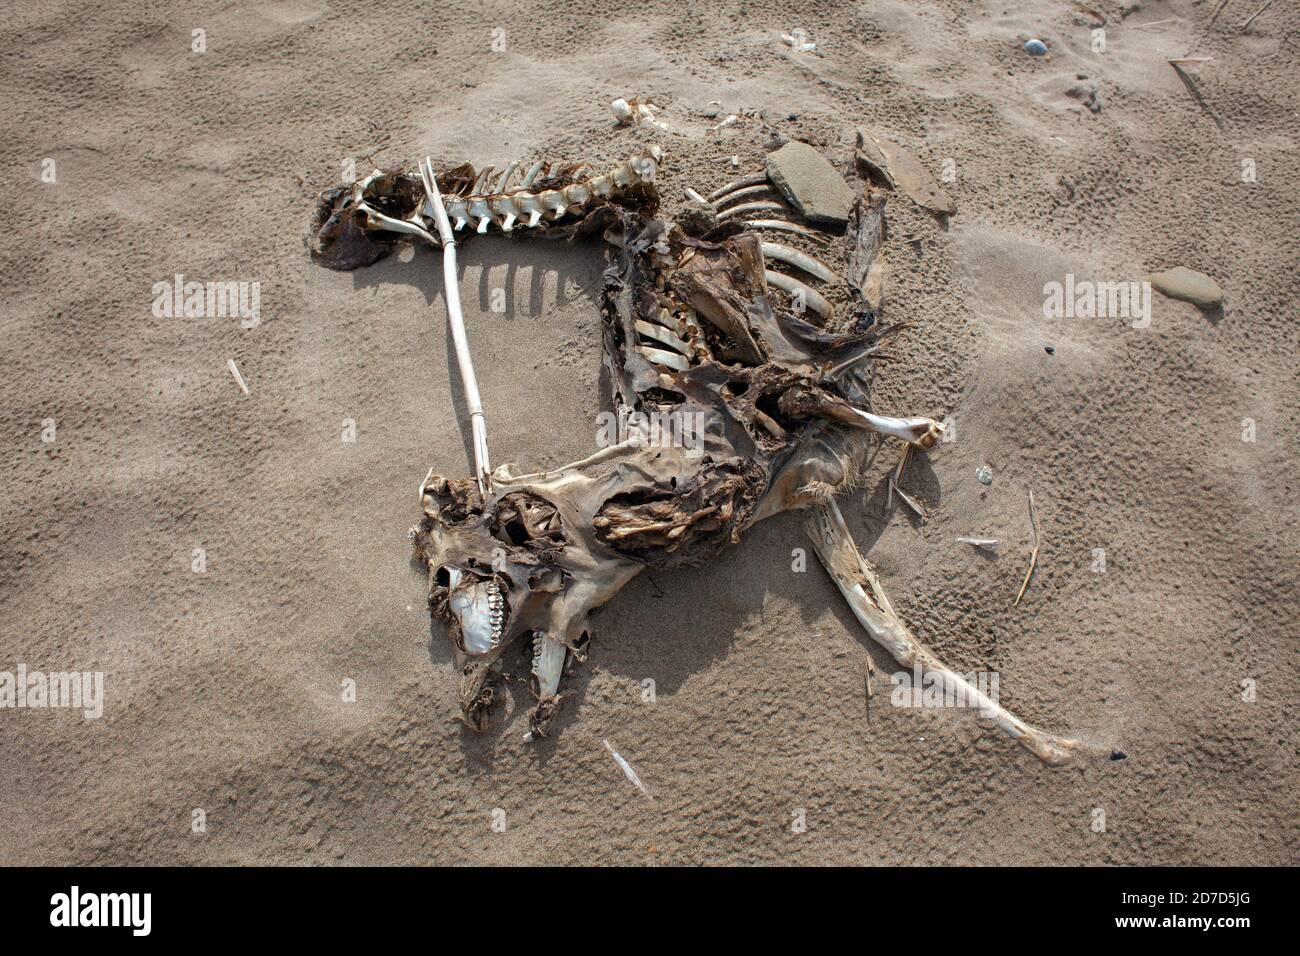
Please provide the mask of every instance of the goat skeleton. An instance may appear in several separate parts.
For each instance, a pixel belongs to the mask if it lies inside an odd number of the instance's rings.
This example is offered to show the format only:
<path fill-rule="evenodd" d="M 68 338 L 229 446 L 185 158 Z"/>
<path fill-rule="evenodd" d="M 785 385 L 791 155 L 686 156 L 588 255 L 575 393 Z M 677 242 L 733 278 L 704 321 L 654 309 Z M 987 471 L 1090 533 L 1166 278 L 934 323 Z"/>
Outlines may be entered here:
<path fill-rule="evenodd" d="M 852 211 L 843 277 L 809 253 L 759 237 L 777 231 L 825 249 L 833 237 L 803 223 L 758 174 L 715 190 L 705 203 L 728 208 L 697 237 L 656 217 L 661 150 L 652 147 L 601 176 L 585 176 L 585 167 L 534 164 L 512 188 L 517 162 L 492 183 L 494 169 L 461 164 L 436 173 L 427 159 L 418 174 L 380 171 L 322 194 L 313 223 L 312 254 L 328 268 L 351 269 L 374 262 L 407 237 L 445 248 L 449 314 L 475 425 L 476 477 L 450 480 L 431 471 L 419 488 L 425 518 L 411 532 L 417 557 L 428 570 L 430 611 L 447 624 L 460 674 L 460 706 L 467 725 L 486 730 L 507 647 L 531 643 L 531 684 L 537 699 L 527 739 L 546 734 L 560 707 L 560 683 L 567 657 L 586 660 L 590 611 L 608 601 L 641 570 L 700 562 L 731 544 L 753 523 L 786 510 L 807 509 L 814 548 L 865 631 L 905 668 L 921 668 L 937 688 L 962 694 L 1047 765 L 1066 764 L 1084 749 L 1074 740 L 1052 736 L 1018 719 L 936 658 L 900 622 L 872 569 L 856 548 L 833 497 L 856 479 L 872 432 L 897 437 L 917 449 L 931 448 L 944 429 L 932 419 L 884 417 L 867 412 L 869 367 L 880 343 L 899 328 L 878 324 L 883 199 L 867 192 Z M 605 365 L 616 412 L 685 416 L 704 424 L 694 448 L 648 441 L 640 430 L 582 460 L 545 472 L 522 474 L 507 464 L 488 471 L 486 440 L 455 288 L 454 238 L 490 232 L 568 237 L 601 235 L 613 251 L 601 298 Z M 842 316 L 824 295 L 768 264 L 784 264 L 826 284 L 843 301 Z"/>

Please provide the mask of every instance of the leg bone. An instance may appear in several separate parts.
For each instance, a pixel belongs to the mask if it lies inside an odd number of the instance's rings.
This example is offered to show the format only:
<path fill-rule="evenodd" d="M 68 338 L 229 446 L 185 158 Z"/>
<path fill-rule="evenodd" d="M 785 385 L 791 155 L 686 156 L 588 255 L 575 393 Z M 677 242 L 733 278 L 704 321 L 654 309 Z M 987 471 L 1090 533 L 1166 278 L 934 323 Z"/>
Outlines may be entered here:
<path fill-rule="evenodd" d="M 990 716 L 998 726 L 1046 764 L 1056 766 L 1072 762 L 1080 746 L 1078 741 L 1054 736 L 1027 724 L 998 704 L 940 661 L 912 635 L 897 617 L 875 573 L 859 552 L 833 499 L 829 499 L 813 508 L 807 527 L 819 557 L 869 636 L 889 652 L 900 665 L 909 669 L 917 667 L 948 689 L 959 689 L 965 700 L 977 703 L 982 713 Z"/>

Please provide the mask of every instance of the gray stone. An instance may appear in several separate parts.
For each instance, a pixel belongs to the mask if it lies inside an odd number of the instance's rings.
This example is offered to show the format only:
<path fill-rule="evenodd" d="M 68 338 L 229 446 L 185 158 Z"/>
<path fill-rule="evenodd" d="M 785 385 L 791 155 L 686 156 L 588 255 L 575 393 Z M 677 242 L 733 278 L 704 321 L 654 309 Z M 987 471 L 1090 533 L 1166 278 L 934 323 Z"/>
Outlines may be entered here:
<path fill-rule="evenodd" d="M 1191 302 L 1203 309 L 1215 309 L 1221 305 L 1223 298 L 1223 292 L 1219 285 L 1208 275 L 1180 266 L 1162 272 L 1147 276 L 1147 280 L 1153 287 L 1167 296 Z"/>
<path fill-rule="evenodd" d="M 717 211 L 711 204 L 688 201 L 677 216 L 676 221 L 683 231 L 690 235 L 698 237 L 707 233 L 717 226 Z"/>
<path fill-rule="evenodd" d="M 813 223 L 842 228 L 846 227 L 855 196 L 840 174 L 822 154 L 807 144 L 792 140 L 766 157 L 766 170 L 769 178 L 802 216 Z"/>

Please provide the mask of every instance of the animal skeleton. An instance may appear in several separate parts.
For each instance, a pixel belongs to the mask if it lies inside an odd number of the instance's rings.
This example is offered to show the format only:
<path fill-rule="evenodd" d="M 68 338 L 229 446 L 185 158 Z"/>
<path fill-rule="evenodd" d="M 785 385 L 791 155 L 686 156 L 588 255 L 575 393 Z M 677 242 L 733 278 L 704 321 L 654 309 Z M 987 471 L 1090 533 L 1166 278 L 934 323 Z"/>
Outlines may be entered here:
<path fill-rule="evenodd" d="M 447 247 L 448 304 L 456 334 L 454 238 L 489 233 L 568 237 L 601 236 L 612 253 L 601 297 L 605 365 L 614 409 L 622 416 L 678 416 L 702 423 L 695 443 L 653 441 L 642 427 L 577 462 L 543 472 L 521 473 L 509 464 L 488 470 L 485 431 L 475 427 L 476 477 L 455 479 L 430 472 L 419 487 L 424 518 L 411 532 L 416 554 L 428 571 L 430 613 L 446 622 L 460 673 L 460 704 L 465 723 L 485 730 L 509 647 L 530 648 L 533 707 L 528 738 L 547 734 L 561 705 L 560 682 L 567 658 L 587 659 L 590 611 L 608 601 L 640 571 L 701 562 L 737 540 L 749 526 L 776 513 L 805 508 L 814 548 L 864 629 L 905 668 L 922 668 L 937 687 L 963 695 L 1047 765 L 1067 764 L 1084 748 L 1025 724 L 935 657 L 901 623 L 872 568 L 856 548 L 833 497 L 855 481 L 873 433 L 898 438 L 914 449 L 930 449 L 945 427 L 926 417 L 888 417 L 868 411 L 868 372 L 881 343 L 898 329 L 878 323 L 883 198 L 861 193 L 847 231 L 847 254 L 838 270 L 817 258 L 839 238 L 805 224 L 761 175 L 742 178 L 711 193 L 706 203 L 728 206 L 699 236 L 657 217 L 660 150 L 652 147 L 599 176 L 581 167 L 534 164 L 513 187 L 516 163 L 498 177 L 465 163 L 436 172 L 427 160 L 418 173 L 376 171 L 353 184 L 322 193 L 312 230 L 311 253 L 328 268 L 354 269 L 379 259 L 407 237 Z M 821 283 L 825 294 L 792 275 L 770 268 L 781 264 Z M 464 367 L 469 358 L 460 327 L 457 345 Z M 730 204 L 762 191 L 776 198 Z M 474 424 L 483 423 L 474 388 Z M 782 243 L 760 237 L 780 231 Z"/>

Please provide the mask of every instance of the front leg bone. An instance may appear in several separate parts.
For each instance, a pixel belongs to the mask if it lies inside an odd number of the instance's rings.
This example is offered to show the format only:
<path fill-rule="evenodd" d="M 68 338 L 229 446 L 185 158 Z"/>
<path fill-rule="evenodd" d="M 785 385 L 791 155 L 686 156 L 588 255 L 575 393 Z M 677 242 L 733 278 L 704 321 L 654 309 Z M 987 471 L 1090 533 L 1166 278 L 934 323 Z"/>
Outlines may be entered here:
<path fill-rule="evenodd" d="M 923 448 L 930 448 L 939 440 L 945 430 L 945 426 L 941 423 L 925 417 L 900 418 L 878 415 L 855 408 L 852 410 L 856 420 L 850 423 L 879 433 L 896 437 L 913 445 Z"/>
<path fill-rule="evenodd" d="M 919 668 L 946 691 L 963 694 L 965 700 L 976 703 L 981 711 L 1018 742 L 1046 764 L 1056 766 L 1067 764 L 1075 757 L 1080 742 L 1072 739 L 1056 737 L 1025 723 L 941 662 L 910 633 L 897 617 L 875 573 L 859 552 L 833 499 L 829 499 L 813 508 L 807 527 L 819 557 L 847 601 L 852 611 L 874 641 L 887 650 L 901 666 L 908 669 Z"/>

